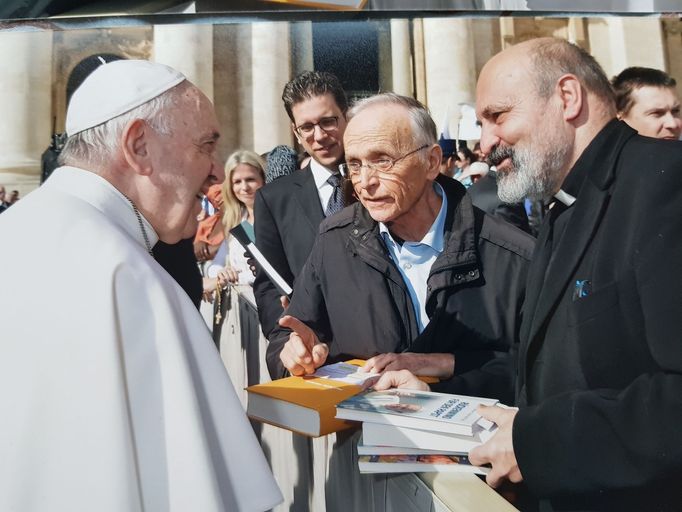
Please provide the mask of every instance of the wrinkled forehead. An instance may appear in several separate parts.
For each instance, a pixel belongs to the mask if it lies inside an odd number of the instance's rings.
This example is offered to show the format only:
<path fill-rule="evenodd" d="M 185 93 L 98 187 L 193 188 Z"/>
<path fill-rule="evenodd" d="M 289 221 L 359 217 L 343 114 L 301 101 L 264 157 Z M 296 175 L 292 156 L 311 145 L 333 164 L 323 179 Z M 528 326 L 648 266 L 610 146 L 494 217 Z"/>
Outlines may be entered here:
<path fill-rule="evenodd" d="M 180 104 L 174 113 L 175 120 L 181 127 L 185 127 L 200 134 L 204 132 L 219 132 L 219 126 L 216 114 L 213 105 L 206 95 L 201 92 L 198 88 L 191 86 L 180 95 Z"/>
<path fill-rule="evenodd" d="M 401 106 L 392 104 L 378 104 L 367 107 L 352 117 L 347 126 L 344 137 L 344 142 L 346 153 L 358 144 L 371 145 L 392 145 L 397 148 L 410 145 L 414 139 L 413 127 L 408 110 Z"/>

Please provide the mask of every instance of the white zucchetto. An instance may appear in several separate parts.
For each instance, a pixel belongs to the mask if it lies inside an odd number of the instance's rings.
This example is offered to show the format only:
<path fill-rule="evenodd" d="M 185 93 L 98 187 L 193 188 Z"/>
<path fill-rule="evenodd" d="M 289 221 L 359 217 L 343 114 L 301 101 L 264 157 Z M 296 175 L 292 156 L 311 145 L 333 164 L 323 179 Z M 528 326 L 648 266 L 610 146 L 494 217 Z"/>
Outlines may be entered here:
<path fill-rule="evenodd" d="M 66 133 L 70 136 L 101 124 L 127 112 L 162 94 L 187 79 L 184 75 L 172 68 L 162 64 L 141 60 L 118 60 L 100 66 L 88 76 L 72 95 L 67 111 L 66 120 Z"/>

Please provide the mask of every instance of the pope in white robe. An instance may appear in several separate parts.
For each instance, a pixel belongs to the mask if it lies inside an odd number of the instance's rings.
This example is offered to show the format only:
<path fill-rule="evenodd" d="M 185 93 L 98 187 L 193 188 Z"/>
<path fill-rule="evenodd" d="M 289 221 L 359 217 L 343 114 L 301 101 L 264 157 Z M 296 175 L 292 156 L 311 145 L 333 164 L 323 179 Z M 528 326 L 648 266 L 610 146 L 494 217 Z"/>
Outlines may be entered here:
<path fill-rule="evenodd" d="M 158 239 L 153 227 L 111 183 L 95 173 L 72 167 L 61 167 L 39 188 L 0 216 L 0 232 L 5 243 L 0 261 L 0 512 L 71 511 L 263 511 L 281 502 L 281 495 L 204 322 L 186 294 L 147 251 Z"/>

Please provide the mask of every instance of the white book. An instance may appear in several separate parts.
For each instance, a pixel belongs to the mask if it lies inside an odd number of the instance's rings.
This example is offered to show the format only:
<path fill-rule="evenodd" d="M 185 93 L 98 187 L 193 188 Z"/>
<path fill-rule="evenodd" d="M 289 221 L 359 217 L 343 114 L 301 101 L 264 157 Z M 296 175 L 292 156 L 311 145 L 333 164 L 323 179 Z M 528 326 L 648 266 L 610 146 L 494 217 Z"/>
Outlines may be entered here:
<path fill-rule="evenodd" d="M 436 455 L 440 454 L 445 455 L 466 455 L 466 453 L 462 453 L 450 451 L 421 449 L 419 448 L 410 448 L 390 446 L 364 444 L 364 440 L 361 438 L 357 446 L 357 451 L 358 455 Z"/>
<path fill-rule="evenodd" d="M 423 430 L 384 424 L 364 422 L 362 426 L 363 434 L 363 443 L 367 445 L 381 445 L 391 447 L 398 447 L 406 450 L 410 449 L 419 450 L 430 450 L 442 453 L 449 451 L 457 453 L 467 453 L 473 448 L 487 441 L 497 430 L 496 426 L 489 430 L 479 426 L 474 427 L 473 436 L 468 436 L 442 432 Z"/>
<path fill-rule="evenodd" d="M 361 473 L 395 473 L 418 472 L 459 472 L 474 473 L 484 475 L 491 470 L 486 467 L 479 467 L 471 465 L 467 456 L 463 455 L 451 455 L 437 454 L 435 455 L 360 455 L 358 459 L 358 465 Z"/>
<path fill-rule="evenodd" d="M 498 400 L 425 391 L 401 389 L 392 389 L 385 391 L 366 391 L 345 400 L 336 406 L 336 418 L 355 421 L 378 423 L 473 436 L 475 424 L 487 429 L 492 428 L 492 423 L 480 417 L 477 411 L 478 405 L 495 405 Z"/>

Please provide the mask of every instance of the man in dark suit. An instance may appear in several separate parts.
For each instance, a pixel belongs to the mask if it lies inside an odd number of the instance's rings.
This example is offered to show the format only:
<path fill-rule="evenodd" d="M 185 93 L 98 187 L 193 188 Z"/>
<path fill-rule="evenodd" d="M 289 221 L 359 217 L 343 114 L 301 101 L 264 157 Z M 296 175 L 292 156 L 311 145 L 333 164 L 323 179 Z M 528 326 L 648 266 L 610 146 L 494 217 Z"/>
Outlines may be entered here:
<path fill-rule="evenodd" d="M 303 266 L 311 251 L 320 222 L 327 216 L 341 210 L 344 206 L 341 176 L 337 166 L 344 158 L 343 141 L 348 105 L 345 93 L 339 81 L 334 75 L 324 72 L 304 72 L 285 85 L 282 97 L 295 137 L 311 158 L 310 163 L 303 169 L 274 181 L 257 192 L 254 209 L 256 245 L 281 276 L 291 285 Z M 254 293 L 258 309 L 261 327 L 266 337 L 271 333 L 283 311 L 280 300 L 280 294 L 262 269 L 258 269 L 254 284 Z"/>
<path fill-rule="evenodd" d="M 519 409 L 488 408 L 481 413 L 499 425 L 498 433 L 488 442 L 470 453 L 473 464 L 492 463 L 488 482 L 495 487 L 505 479 L 524 482 L 543 510 L 679 510 L 682 494 L 679 482 L 682 472 L 682 250 L 682 143 L 642 137 L 624 123 L 616 120 L 614 97 L 604 72 L 589 54 L 565 41 L 548 38 L 523 42 L 493 57 L 482 70 L 477 87 L 477 112 L 482 125 L 481 145 L 490 163 L 497 166 L 499 195 L 511 203 L 528 197 L 554 201 L 541 230 L 529 275 L 519 347 L 516 390 Z"/>

